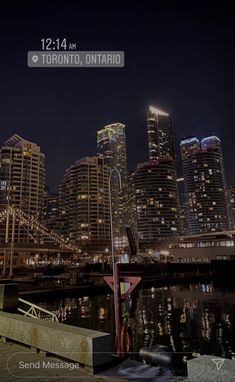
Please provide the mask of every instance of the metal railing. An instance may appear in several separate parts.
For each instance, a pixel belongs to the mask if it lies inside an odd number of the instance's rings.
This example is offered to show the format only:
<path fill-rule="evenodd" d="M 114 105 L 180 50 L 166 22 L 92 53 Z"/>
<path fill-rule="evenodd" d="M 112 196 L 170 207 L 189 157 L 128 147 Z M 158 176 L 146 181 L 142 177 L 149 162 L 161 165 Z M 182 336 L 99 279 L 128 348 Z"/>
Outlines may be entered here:
<path fill-rule="evenodd" d="M 28 316 L 37 319 L 48 319 L 52 321 L 53 322 L 59 322 L 59 320 L 56 314 L 45 309 L 37 305 L 25 300 L 21 298 L 19 298 L 19 302 L 20 302 L 30 307 L 29 308 L 28 310 L 21 309 L 23 308 L 18 308 L 18 311 L 24 314 L 24 316 Z"/>

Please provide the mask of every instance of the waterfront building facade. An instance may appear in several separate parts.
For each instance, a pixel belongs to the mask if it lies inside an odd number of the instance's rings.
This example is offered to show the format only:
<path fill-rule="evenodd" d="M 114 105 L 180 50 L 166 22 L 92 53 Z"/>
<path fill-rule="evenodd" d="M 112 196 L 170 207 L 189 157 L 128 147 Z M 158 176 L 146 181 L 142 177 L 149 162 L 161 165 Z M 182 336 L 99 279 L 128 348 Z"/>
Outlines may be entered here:
<path fill-rule="evenodd" d="M 175 168 L 174 162 L 170 159 L 163 159 L 156 161 L 151 161 L 139 164 L 137 168 L 135 176 L 136 198 L 137 211 L 138 233 L 138 239 L 141 248 L 150 247 L 156 243 L 161 239 L 174 236 L 179 234 L 178 207 L 177 190 Z"/>
<path fill-rule="evenodd" d="M 95 251 L 100 251 L 103 253 L 110 248 L 110 225 L 108 181 L 109 171 L 107 166 L 104 162 L 104 158 L 92 157 L 86 157 L 79 160 L 69 167 L 65 172 L 60 186 L 59 197 L 61 220 L 62 224 L 61 231 L 62 235 L 69 240 L 69 242 L 81 247 L 82 252 Z"/>
<path fill-rule="evenodd" d="M 41 220 L 43 215 L 43 204 L 45 184 L 45 157 L 38 146 L 34 143 L 30 142 L 15 134 L 5 142 L 0 149 L 0 210 L 2 211 L 12 206 L 20 210 L 30 217 L 31 216 Z M 29 242 L 34 241 L 32 234 L 17 222 L 16 221 L 14 240 L 16 242 Z M 0 241 L 5 241 L 6 229 L 6 221 L 1 222 L 0 237 Z M 10 221 L 10 230 L 12 223 Z"/>
<path fill-rule="evenodd" d="M 192 263 L 199 262 L 210 262 L 213 260 L 224 260 L 235 259 L 235 230 L 229 231 L 205 233 L 181 236 L 182 237 L 174 238 L 168 245 L 163 248 L 165 252 L 167 250 L 169 258 L 171 258 L 176 262 Z"/>
<path fill-rule="evenodd" d="M 48 188 L 47 190 L 46 188 L 44 196 L 43 218 L 43 224 L 50 230 L 59 231 L 59 198 L 58 194 L 50 192 Z"/>

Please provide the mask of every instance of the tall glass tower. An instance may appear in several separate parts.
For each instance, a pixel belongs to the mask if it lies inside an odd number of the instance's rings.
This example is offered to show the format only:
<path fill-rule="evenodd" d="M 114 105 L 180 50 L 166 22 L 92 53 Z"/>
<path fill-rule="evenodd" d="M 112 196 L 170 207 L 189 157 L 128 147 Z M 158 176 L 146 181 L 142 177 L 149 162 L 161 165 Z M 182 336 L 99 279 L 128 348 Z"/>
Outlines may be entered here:
<path fill-rule="evenodd" d="M 138 165 L 135 176 L 136 195 L 138 230 L 138 235 L 139 243 L 142 248 L 153 246 L 160 240 L 165 238 L 179 235 L 178 203 L 177 200 L 177 186 L 175 178 L 175 169 L 174 162 L 170 159 L 161 159 L 163 160 L 145 162 Z"/>
<path fill-rule="evenodd" d="M 155 107 L 149 106 L 147 114 L 147 127 L 149 155 L 149 161 L 138 165 L 136 172 L 135 180 L 137 209 L 138 231 L 139 243 L 145 246 L 153 245 L 162 239 L 180 234 L 179 228 L 179 210 L 176 177 L 176 168 L 173 139 L 172 124 L 172 120 L 169 114 Z"/>
<path fill-rule="evenodd" d="M 121 123 L 113 123 L 104 127 L 97 132 L 97 146 L 98 156 L 104 159 L 105 164 L 107 164 L 110 173 L 115 168 L 120 171 L 122 186 L 122 188 L 120 192 L 116 173 L 113 174 L 111 185 L 112 201 L 113 228 L 115 248 L 122 248 L 126 243 L 125 226 L 127 222 L 128 187 L 127 165 L 126 146 L 125 125 Z"/>
<path fill-rule="evenodd" d="M 147 121 L 148 141 L 149 155 L 149 159 L 152 160 L 163 158 L 170 158 L 175 159 L 174 149 L 173 138 L 172 124 L 172 120 L 169 114 L 162 111 L 152 106 L 150 106 L 147 113 Z"/>
<path fill-rule="evenodd" d="M 225 189 L 225 180 L 221 142 L 219 138 L 213 135 L 205 138 L 200 141 L 194 137 L 187 138 L 181 141 L 181 153 L 185 185 L 187 209 L 188 233 L 193 234 L 221 231 L 228 229 L 228 213 Z"/>

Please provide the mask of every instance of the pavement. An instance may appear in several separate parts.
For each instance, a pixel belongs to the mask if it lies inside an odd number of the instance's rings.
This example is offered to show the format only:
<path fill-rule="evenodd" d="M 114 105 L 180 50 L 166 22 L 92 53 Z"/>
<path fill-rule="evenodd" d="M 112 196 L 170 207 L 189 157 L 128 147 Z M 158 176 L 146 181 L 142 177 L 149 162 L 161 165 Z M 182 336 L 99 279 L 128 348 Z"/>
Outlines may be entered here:
<path fill-rule="evenodd" d="M 38 353 L 33 350 L 22 345 L 11 342 L 0 342 L 0 381 L 5 382 L 47 382 L 71 382 L 76 381 L 87 382 L 91 381 L 106 382 L 140 381 L 172 382 L 185 381 L 187 379 L 180 377 L 173 377 L 170 375 L 159 376 L 159 369 L 130 360 L 125 360 L 120 364 L 101 373 L 94 375 L 88 375 L 79 365 L 57 357 L 43 353 Z"/>
<path fill-rule="evenodd" d="M 107 377 L 93 376 L 87 375 L 80 367 L 77 371 L 76 369 L 65 368 L 65 362 L 68 365 L 74 365 L 74 363 L 60 359 L 54 356 L 49 356 L 42 353 L 37 353 L 31 350 L 30 348 L 10 342 L 0 343 L 0 381 L 5 382 L 32 382 L 44 382 L 48 381 L 53 382 L 82 381 L 87 382 L 96 380 L 98 382 L 107 381 Z M 63 367 L 56 368 L 56 365 L 61 363 Z"/>

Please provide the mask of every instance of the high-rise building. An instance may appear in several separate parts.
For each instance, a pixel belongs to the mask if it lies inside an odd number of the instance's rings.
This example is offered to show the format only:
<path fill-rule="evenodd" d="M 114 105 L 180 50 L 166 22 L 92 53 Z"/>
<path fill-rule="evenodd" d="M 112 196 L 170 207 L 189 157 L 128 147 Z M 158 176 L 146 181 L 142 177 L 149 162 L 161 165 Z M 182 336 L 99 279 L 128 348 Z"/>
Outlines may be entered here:
<path fill-rule="evenodd" d="M 48 229 L 53 230 L 58 232 L 60 228 L 59 225 L 59 199 L 58 194 L 57 194 L 50 192 L 48 188 L 47 188 L 44 195 L 44 199 L 43 218 L 43 223 Z"/>
<path fill-rule="evenodd" d="M 41 220 L 43 212 L 43 203 L 45 183 L 45 167 L 44 163 L 45 159 L 44 154 L 40 151 L 40 147 L 33 143 L 26 140 L 15 134 L 3 144 L 0 150 L 0 209 L 3 210 L 9 206 L 13 206 L 21 210 L 29 216 L 33 216 Z M 25 228 L 16 223 L 15 232 L 15 242 L 26 241 L 31 241 L 32 238 Z M 0 240 L 5 240 L 5 223 L 1 224 L 0 235 Z"/>
<path fill-rule="evenodd" d="M 147 122 L 149 161 L 138 165 L 135 178 L 137 211 L 138 229 L 139 243 L 148 245 L 164 238 L 180 234 L 179 225 L 179 215 L 178 199 L 176 177 L 176 169 L 172 125 L 172 118 L 169 114 L 155 107 L 149 106 L 147 114 Z"/>
<path fill-rule="evenodd" d="M 126 245 L 125 227 L 127 223 L 128 186 L 127 167 L 126 146 L 125 125 L 121 123 L 114 123 L 104 127 L 97 132 L 97 146 L 98 156 L 104 159 L 105 164 L 109 167 L 109 175 L 113 169 L 119 170 L 121 178 L 122 187 L 120 191 L 118 177 L 116 172 L 113 172 L 111 184 L 112 206 L 113 225 L 114 243 L 116 248 L 120 248 L 124 245 Z"/>
<path fill-rule="evenodd" d="M 100 251 L 104 252 L 106 248 L 109 248 L 110 242 L 110 225 L 108 179 L 108 167 L 104 163 L 104 158 L 92 157 L 85 157 L 79 160 L 72 165 L 65 171 L 60 187 L 59 193 L 61 220 L 63 222 L 62 233 L 64 237 L 69 239 L 70 242 L 80 246 L 83 251 Z"/>
<path fill-rule="evenodd" d="M 186 235 L 188 231 L 187 224 L 187 209 L 185 187 L 184 182 L 184 178 L 178 178 L 177 181 L 178 194 L 179 202 L 179 214 L 180 230 L 180 234 L 182 235 Z"/>
<path fill-rule="evenodd" d="M 137 238 L 138 227 L 137 226 L 137 218 L 136 199 L 135 182 L 135 178 L 136 172 L 134 171 L 129 171 L 128 178 L 128 224 L 129 226 L 132 230 L 134 237 Z"/>
<path fill-rule="evenodd" d="M 149 160 L 154 160 L 167 157 L 167 158 L 171 157 L 173 160 L 175 157 L 174 150 L 173 137 L 172 124 L 172 120 L 170 114 L 164 112 L 152 106 L 150 106 L 147 113 L 147 122 L 148 140 L 149 156 Z"/>
<path fill-rule="evenodd" d="M 195 137 L 189 137 L 181 141 L 181 157 L 182 161 L 183 161 L 189 157 L 193 156 L 194 154 L 199 152 L 201 147 L 200 145 L 200 141 Z"/>
<path fill-rule="evenodd" d="M 185 182 L 185 187 L 187 206 L 188 233 L 193 234 L 226 230 L 228 227 L 228 216 L 225 189 L 225 178 L 224 173 L 223 158 L 220 139 L 214 135 L 206 138 L 202 139 L 201 144 L 197 138 L 193 137 L 188 138 L 181 141 L 181 154 L 183 166 L 183 174 Z"/>
<path fill-rule="evenodd" d="M 235 228 L 235 187 L 233 186 L 228 186 L 226 189 L 227 199 L 228 203 L 229 219 L 229 225 L 230 229 L 234 230 Z"/>
<path fill-rule="evenodd" d="M 161 159 L 161 160 L 142 163 L 138 165 L 135 176 L 136 197 L 137 209 L 138 233 L 138 237 L 140 246 L 150 246 L 157 243 L 161 239 L 179 234 L 178 207 L 177 190 L 175 168 L 174 160 L 169 159 Z"/>

